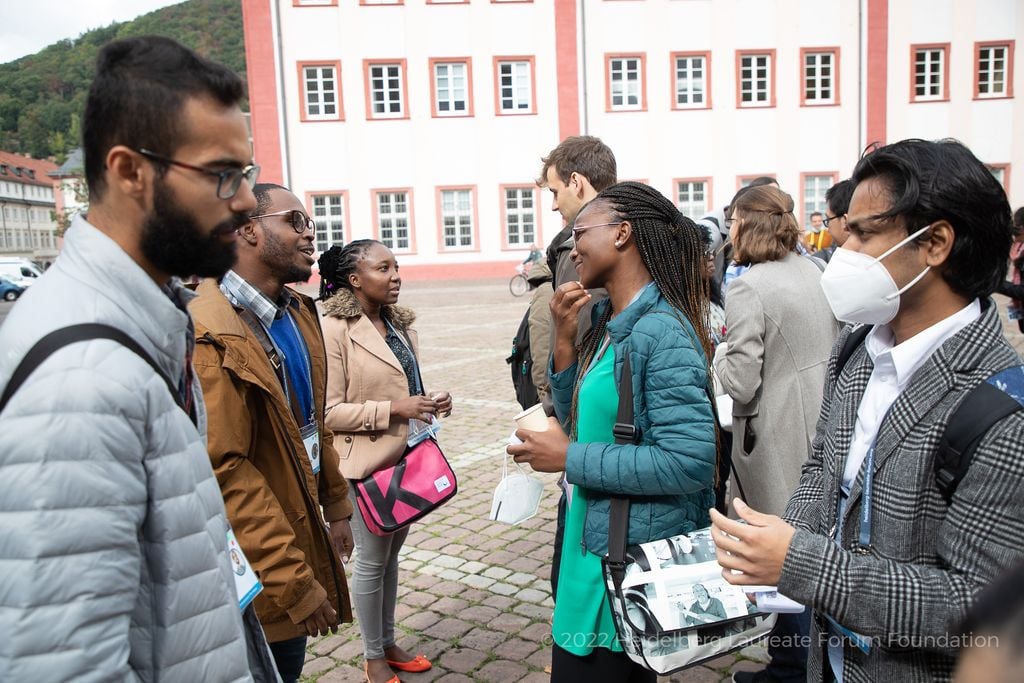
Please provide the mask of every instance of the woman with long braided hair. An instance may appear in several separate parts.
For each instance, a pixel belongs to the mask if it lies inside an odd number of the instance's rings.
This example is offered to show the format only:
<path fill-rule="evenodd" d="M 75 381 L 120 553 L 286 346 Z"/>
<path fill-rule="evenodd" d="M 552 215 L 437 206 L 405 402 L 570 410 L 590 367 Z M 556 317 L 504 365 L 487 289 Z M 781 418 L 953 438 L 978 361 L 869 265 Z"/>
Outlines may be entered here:
<path fill-rule="evenodd" d="M 401 282 L 394 254 L 383 244 L 374 240 L 356 240 L 342 247 L 332 247 L 319 258 L 324 334 L 327 356 L 326 426 L 332 429 L 343 475 L 350 480 L 361 479 L 378 470 L 395 465 L 406 449 L 410 420 L 432 421 L 434 415 L 449 416 L 453 405 L 449 392 L 426 394 L 419 381 L 417 335 L 411 327 L 415 317 L 411 310 L 397 305 Z M 422 655 L 413 656 L 396 645 L 394 623 L 398 584 L 398 555 L 409 531 L 408 527 L 386 536 L 373 535 L 364 523 L 351 487 L 354 511 L 351 523 L 357 549 L 352 585 L 353 599 L 364 644 L 365 674 L 369 683 L 398 683 L 395 671 L 419 672 L 431 669 L 431 663 Z"/>
<path fill-rule="evenodd" d="M 630 498 L 627 544 L 641 543 L 699 529 L 709 524 L 709 511 L 715 502 L 716 430 L 709 395 L 710 340 L 705 324 L 708 303 L 701 275 L 705 253 L 699 228 L 658 191 L 642 183 L 624 182 L 605 189 L 581 211 L 573 227 L 575 247 L 571 255 L 580 281 L 561 284 L 553 297 L 551 307 L 556 328 L 551 386 L 556 412 L 569 434 L 554 419 L 546 432 L 517 431 L 524 444 L 508 447 L 515 459 L 543 472 L 563 471 L 573 489 L 567 517 L 553 627 L 552 681 L 655 681 L 655 674 L 631 662 L 618 641 L 602 575 L 601 559 L 607 551 L 611 497 Z M 616 445 L 613 434 L 620 385 L 629 381 L 633 391 L 634 424 L 640 434 L 635 444 Z M 592 331 L 578 350 L 574 345 L 578 310 L 589 300 L 588 288 L 607 288 L 608 299 L 594 306 Z M 622 376 L 623 359 L 629 356 L 632 376 Z"/>

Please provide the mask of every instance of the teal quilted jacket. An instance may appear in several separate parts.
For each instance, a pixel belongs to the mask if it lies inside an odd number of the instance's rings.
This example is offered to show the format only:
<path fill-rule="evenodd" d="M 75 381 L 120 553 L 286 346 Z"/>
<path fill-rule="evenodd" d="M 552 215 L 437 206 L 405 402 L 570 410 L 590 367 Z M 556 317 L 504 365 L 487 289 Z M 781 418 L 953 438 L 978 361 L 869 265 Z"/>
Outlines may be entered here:
<path fill-rule="evenodd" d="M 706 390 L 708 383 L 707 364 L 692 325 L 673 310 L 655 286 L 650 286 L 628 307 L 607 325 L 615 356 L 614 370 L 617 383 L 621 381 L 623 357 L 629 353 L 634 397 L 634 424 L 641 432 L 637 445 L 617 445 L 610 443 L 570 443 L 565 471 L 568 482 L 587 488 L 588 498 L 583 542 L 586 549 L 601 556 L 607 552 L 610 498 L 625 495 L 631 499 L 628 544 L 640 543 L 702 528 L 710 523 L 708 510 L 714 505 L 713 489 L 716 451 L 713 412 Z M 578 365 L 550 375 L 555 412 L 563 423 L 569 414 Z M 592 314 L 595 321 L 609 303 L 606 299 L 595 307 Z"/>

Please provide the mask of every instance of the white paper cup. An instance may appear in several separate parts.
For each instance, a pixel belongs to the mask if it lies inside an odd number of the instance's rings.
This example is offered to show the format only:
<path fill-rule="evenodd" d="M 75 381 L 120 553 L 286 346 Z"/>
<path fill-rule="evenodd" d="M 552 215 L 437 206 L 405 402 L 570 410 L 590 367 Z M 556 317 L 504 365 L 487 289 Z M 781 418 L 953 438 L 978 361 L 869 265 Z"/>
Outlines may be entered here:
<path fill-rule="evenodd" d="M 537 404 L 516 415 L 514 420 L 518 428 L 533 431 L 546 431 L 549 425 L 547 417 L 542 404 Z"/>

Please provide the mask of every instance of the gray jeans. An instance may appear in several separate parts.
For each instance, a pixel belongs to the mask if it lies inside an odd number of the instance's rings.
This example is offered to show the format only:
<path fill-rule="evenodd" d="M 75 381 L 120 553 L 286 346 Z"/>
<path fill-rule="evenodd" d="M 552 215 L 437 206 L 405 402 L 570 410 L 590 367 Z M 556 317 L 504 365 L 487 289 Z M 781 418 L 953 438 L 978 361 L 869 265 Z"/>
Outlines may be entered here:
<path fill-rule="evenodd" d="M 355 510 L 351 522 L 356 548 L 351 590 L 360 629 L 364 644 L 364 655 L 367 660 L 385 658 L 384 649 L 395 645 L 394 618 L 397 599 L 399 552 L 408 534 L 408 527 L 387 536 L 377 536 L 367 529 L 356 503 L 354 486 L 350 486 L 350 496 Z"/>

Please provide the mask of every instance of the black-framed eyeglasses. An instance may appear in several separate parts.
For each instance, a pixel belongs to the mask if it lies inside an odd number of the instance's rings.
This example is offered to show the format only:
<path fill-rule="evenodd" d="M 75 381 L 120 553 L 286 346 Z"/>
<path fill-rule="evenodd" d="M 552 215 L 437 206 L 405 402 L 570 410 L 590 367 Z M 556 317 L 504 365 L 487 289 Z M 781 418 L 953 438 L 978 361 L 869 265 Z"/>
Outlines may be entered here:
<path fill-rule="evenodd" d="M 611 222 L 586 226 L 576 226 L 571 229 L 571 235 L 574 240 L 578 240 L 579 234 L 593 228 L 610 226 L 613 225 L 618 225 L 623 221 L 614 221 L 616 222 Z"/>
<path fill-rule="evenodd" d="M 829 227 L 830 222 L 837 219 L 841 219 L 847 214 L 842 214 L 840 215 L 832 216 L 824 215 L 822 220 L 823 224 L 826 228 Z"/>
<path fill-rule="evenodd" d="M 244 179 L 251 189 L 255 186 L 260 170 L 260 166 L 252 164 L 241 167 L 228 168 L 218 171 L 190 164 L 173 159 L 144 148 L 139 148 L 138 153 L 152 160 L 185 168 L 218 178 L 217 197 L 225 200 L 233 198 L 240 187 Z"/>
<path fill-rule="evenodd" d="M 731 226 L 737 221 L 741 219 L 739 218 L 727 218 L 729 219 L 725 219 L 724 223 L 727 228 L 731 228 Z"/>
<path fill-rule="evenodd" d="M 251 216 L 252 220 L 275 216 L 288 215 L 287 222 L 297 234 L 301 234 L 308 230 L 316 233 L 316 226 L 314 220 L 298 209 L 291 209 L 259 215 Z"/>

